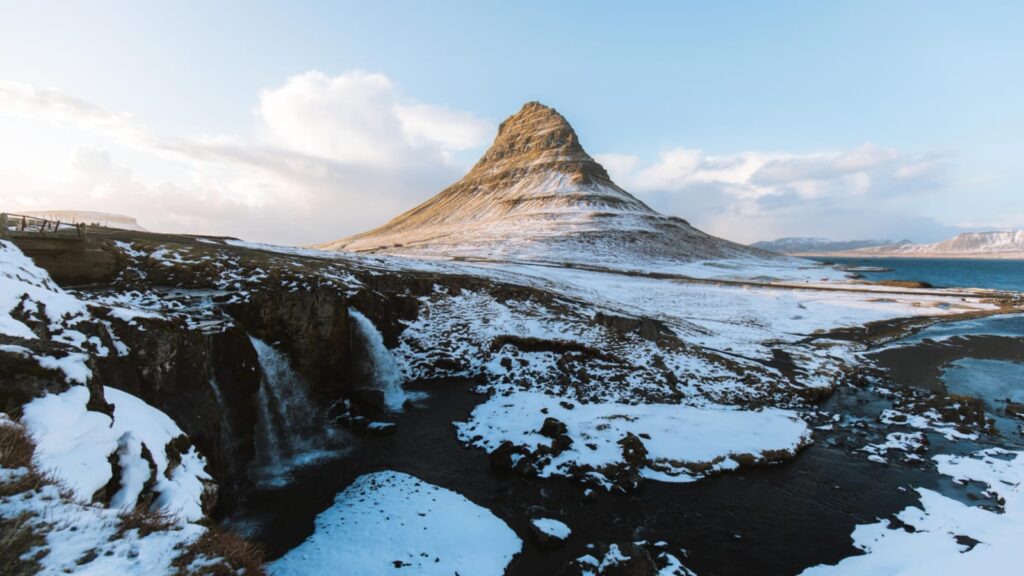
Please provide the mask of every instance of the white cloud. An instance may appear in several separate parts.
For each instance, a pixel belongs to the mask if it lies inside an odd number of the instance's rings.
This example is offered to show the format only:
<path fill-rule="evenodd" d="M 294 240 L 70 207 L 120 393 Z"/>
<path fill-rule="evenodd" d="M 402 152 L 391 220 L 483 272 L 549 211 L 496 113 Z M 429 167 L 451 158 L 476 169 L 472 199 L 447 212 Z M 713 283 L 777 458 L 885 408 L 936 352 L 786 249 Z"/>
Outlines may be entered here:
<path fill-rule="evenodd" d="M 841 239 L 887 237 L 936 239 L 956 230 L 921 215 L 930 193 L 945 189 L 945 158 L 938 156 L 911 156 L 868 143 L 850 150 L 799 154 L 780 152 L 745 152 L 729 155 L 709 155 L 694 149 L 676 148 L 663 151 L 657 160 L 646 162 L 638 157 L 620 154 L 597 155 L 617 182 L 660 211 L 681 216 L 711 233 L 746 242 L 785 236 L 811 235 Z"/>
<path fill-rule="evenodd" d="M 7 190 L 32 191 L 15 195 L 0 191 L 0 208 L 15 211 L 19 209 L 85 209 L 127 213 L 154 230 L 230 234 L 258 240 L 305 244 L 334 239 L 381 223 L 457 179 L 463 170 L 449 159 L 454 152 L 484 145 L 493 132 L 493 125 L 473 115 L 415 101 L 402 94 L 385 75 L 353 72 L 333 77 L 314 71 L 291 77 L 280 86 L 260 92 L 254 111 L 253 136 L 211 135 L 194 137 L 158 136 L 131 115 L 116 113 L 66 94 L 15 83 L 0 83 L 0 120 L 5 112 L 78 130 L 82 134 L 103 134 L 125 148 L 119 153 L 79 146 L 53 155 L 49 161 L 54 167 L 70 156 L 71 176 L 63 178 L 19 172 L 16 166 L 4 167 L 0 157 L 0 181 Z M 175 183 L 150 180 L 113 160 L 114 155 L 145 154 L 186 176 Z"/>
<path fill-rule="evenodd" d="M 124 113 L 114 113 L 96 105 L 55 90 L 37 88 L 27 84 L 8 81 L 0 81 L 0 112 L 20 117 L 36 119 L 59 125 L 100 132 L 118 139 L 133 143 L 140 143 L 146 140 L 145 132 L 132 115 Z"/>
<path fill-rule="evenodd" d="M 386 75 L 354 72 L 332 77 L 316 70 L 290 77 L 282 87 L 261 92 L 256 112 L 264 133 L 272 143 L 300 152 L 341 162 L 385 166 L 401 166 L 413 162 L 446 161 L 448 151 L 472 148 L 484 144 L 491 132 L 490 124 L 470 115 L 427 104 L 406 103 Z"/>

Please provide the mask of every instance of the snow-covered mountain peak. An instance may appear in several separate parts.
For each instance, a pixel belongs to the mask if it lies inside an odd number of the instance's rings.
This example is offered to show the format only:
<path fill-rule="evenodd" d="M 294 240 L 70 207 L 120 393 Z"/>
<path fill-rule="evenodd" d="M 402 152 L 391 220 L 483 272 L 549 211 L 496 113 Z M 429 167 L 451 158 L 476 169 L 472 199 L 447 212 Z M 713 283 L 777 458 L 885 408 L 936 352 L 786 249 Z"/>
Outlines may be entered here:
<path fill-rule="evenodd" d="M 906 244 L 895 246 L 858 250 L 859 253 L 888 256 L 961 257 L 1024 258 L 1024 230 L 1004 230 L 1000 231 L 966 232 L 946 240 L 930 244 Z"/>
<path fill-rule="evenodd" d="M 584 150 L 573 127 L 554 109 L 532 101 L 502 123 L 491 147 L 463 178 L 434 197 L 376 229 L 320 246 L 327 249 L 363 252 L 385 252 L 428 257 L 472 257 L 507 260 L 523 260 L 637 268 L 697 260 L 756 256 L 769 257 L 766 253 L 707 235 L 679 218 L 661 215 L 614 183 L 605 169 Z"/>

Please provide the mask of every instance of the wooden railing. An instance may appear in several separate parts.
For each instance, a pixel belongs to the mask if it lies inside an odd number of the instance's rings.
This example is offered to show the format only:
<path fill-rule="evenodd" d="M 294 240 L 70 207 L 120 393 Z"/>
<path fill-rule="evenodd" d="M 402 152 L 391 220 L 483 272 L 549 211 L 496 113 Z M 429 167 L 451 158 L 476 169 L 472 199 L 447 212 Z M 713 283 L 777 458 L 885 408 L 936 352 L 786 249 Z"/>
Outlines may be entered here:
<path fill-rule="evenodd" d="M 84 240 L 86 236 L 86 226 L 82 223 L 76 224 L 24 215 L 4 213 L 0 213 L 0 238 L 9 238 L 28 237 L 37 238 L 41 237 L 74 240 Z"/>

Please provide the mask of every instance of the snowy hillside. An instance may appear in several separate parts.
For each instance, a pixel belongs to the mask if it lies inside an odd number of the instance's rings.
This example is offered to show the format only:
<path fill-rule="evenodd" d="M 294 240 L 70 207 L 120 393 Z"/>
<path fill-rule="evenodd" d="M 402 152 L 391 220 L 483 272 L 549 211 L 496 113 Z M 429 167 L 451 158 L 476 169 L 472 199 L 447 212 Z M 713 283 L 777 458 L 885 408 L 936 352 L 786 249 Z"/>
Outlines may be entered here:
<path fill-rule="evenodd" d="M 817 254 L 886 246 L 908 244 L 910 240 L 885 240 L 881 239 L 838 241 L 815 237 L 784 237 L 769 241 L 762 241 L 751 244 L 752 247 L 784 254 Z"/>
<path fill-rule="evenodd" d="M 930 257 L 984 257 L 1007 258 L 1024 258 L 1024 230 L 1008 231 L 976 232 L 960 234 L 950 239 L 931 244 L 909 244 L 856 250 L 857 254 L 885 256 Z"/>
<path fill-rule="evenodd" d="M 661 215 L 616 185 L 605 170 L 584 151 L 573 128 L 556 110 L 531 101 L 502 124 L 492 146 L 464 178 L 426 202 L 372 231 L 322 245 L 324 249 L 360 252 L 381 252 L 426 257 L 459 257 L 583 264 L 614 268 L 635 267 L 640 264 L 650 269 L 699 260 L 738 258 L 774 259 L 774 255 L 702 233 L 680 218 Z"/>

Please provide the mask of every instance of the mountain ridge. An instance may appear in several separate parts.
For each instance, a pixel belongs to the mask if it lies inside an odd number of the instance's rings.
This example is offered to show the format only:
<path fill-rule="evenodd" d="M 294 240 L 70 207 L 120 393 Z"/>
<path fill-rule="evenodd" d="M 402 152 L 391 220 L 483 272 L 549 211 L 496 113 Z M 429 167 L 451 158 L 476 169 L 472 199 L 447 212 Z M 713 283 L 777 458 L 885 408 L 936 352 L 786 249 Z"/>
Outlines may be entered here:
<path fill-rule="evenodd" d="M 850 255 L 863 255 L 885 257 L 971 257 L 1017 259 L 1024 259 L 1024 230 L 1001 230 L 981 232 L 966 232 L 939 242 L 928 244 L 909 244 L 862 249 L 850 251 Z"/>
<path fill-rule="evenodd" d="M 819 254 L 895 245 L 910 244 L 911 240 L 874 239 L 839 241 L 818 237 L 783 237 L 772 240 L 755 242 L 750 246 L 789 255 L 813 254 Z"/>

